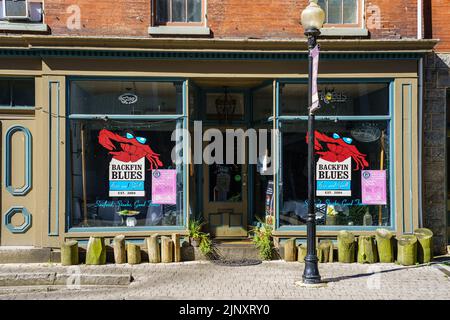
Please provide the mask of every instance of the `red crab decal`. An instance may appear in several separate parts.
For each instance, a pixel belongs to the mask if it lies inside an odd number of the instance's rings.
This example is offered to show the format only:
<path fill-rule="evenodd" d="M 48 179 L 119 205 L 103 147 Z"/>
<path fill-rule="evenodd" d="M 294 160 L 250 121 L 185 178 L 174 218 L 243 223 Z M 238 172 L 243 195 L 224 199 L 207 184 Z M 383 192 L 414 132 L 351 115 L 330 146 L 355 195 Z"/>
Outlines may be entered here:
<path fill-rule="evenodd" d="M 144 144 L 146 140 L 145 138 L 137 138 L 130 134 L 126 138 L 105 129 L 102 129 L 99 133 L 98 140 L 101 145 L 108 150 L 109 150 L 114 159 L 124 162 L 135 162 L 145 157 L 146 157 L 150 164 L 150 170 L 156 169 L 164 164 L 159 160 L 159 155 L 152 150 L 149 145 Z"/>
<path fill-rule="evenodd" d="M 350 157 L 355 161 L 356 165 L 355 171 L 366 168 L 369 164 L 366 160 L 366 154 L 361 153 L 354 145 L 351 145 L 352 139 L 348 138 L 342 138 L 335 134 L 331 137 L 328 136 L 317 131 L 315 131 L 315 149 L 317 154 L 323 159 L 327 161 L 334 162 L 341 162 L 345 160 Z M 328 150 L 326 152 L 324 149 L 324 144 Z M 308 134 L 307 136 L 307 142 L 308 140 Z"/>

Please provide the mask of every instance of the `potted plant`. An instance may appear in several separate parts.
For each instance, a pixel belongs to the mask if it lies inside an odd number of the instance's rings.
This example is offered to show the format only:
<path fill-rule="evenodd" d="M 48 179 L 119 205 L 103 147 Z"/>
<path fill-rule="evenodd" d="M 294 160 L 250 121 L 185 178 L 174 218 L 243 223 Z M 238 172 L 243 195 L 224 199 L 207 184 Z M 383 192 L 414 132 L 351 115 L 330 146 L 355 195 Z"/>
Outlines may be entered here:
<path fill-rule="evenodd" d="M 124 210 L 117 212 L 122 218 L 123 220 L 123 217 L 126 217 L 126 226 L 129 227 L 135 227 L 137 223 L 137 219 L 133 216 L 135 216 L 141 213 L 138 211 L 127 210 Z"/>
<path fill-rule="evenodd" d="M 200 241 L 199 248 L 202 253 L 206 256 L 210 255 L 212 253 L 213 249 L 212 242 L 209 236 L 209 234 L 201 233 L 200 237 Z"/>
<path fill-rule="evenodd" d="M 200 245 L 201 239 L 203 234 L 201 231 L 201 229 L 204 224 L 204 223 L 198 220 L 193 219 L 189 221 L 189 226 L 188 224 L 190 242 L 192 246 L 197 247 Z"/>
<path fill-rule="evenodd" d="M 334 206 L 328 205 L 327 208 L 326 225 L 336 225 L 337 223 L 337 217 L 338 213 L 335 209 Z"/>
<path fill-rule="evenodd" d="M 269 224 L 258 219 L 260 223 L 260 228 L 259 226 L 253 227 L 252 231 L 253 235 L 253 239 L 252 240 L 256 247 L 258 248 L 261 259 L 266 260 L 271 260 L 273 256 L 274 250 L 274 246 L 272 234 L 273 227 L 272 224 Z"/>

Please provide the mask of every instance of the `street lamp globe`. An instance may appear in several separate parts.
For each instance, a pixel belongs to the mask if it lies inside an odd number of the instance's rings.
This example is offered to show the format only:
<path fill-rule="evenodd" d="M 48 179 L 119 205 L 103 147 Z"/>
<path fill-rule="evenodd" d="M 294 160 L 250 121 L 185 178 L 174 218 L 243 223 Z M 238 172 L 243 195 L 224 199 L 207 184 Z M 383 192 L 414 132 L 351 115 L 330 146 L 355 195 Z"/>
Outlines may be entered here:
<path fill-rule="evenodd" d="M 301 23 L 306 33 L 312 31 L 316 31 L 322 28 L 325 18 L 325 14 L 321 7 L 317 4 L 317 0 L 310 0 L 308 6 L 302 11 L 301 16 Z"/>

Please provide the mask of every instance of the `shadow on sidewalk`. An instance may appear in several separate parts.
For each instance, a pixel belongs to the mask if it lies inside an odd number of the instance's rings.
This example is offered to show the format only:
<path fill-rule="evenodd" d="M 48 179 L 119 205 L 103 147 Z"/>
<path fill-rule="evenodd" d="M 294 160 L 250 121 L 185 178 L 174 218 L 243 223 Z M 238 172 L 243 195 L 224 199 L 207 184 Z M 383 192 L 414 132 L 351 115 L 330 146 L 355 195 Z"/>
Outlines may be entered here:
<path fill-rule="evenodd" d="M 432 262 L 424 264 L 420 264 L 412 266 L 400 266 L 397 268 L 385 270 L 370 272 L 352 275 L 335 277 L 327 278 L 321 280 L 326 283 L 335 282 L 340 282 L 338 281 L 353 279 L 367 277 L 371 276 L 375 274 L 379 274 L 392 272 L 409 269 L 414 269 L 423 267 L 428 266 L 444 264 L 450 266 L 450 259 L 447 255 L 447 257 L 441 257 L 435 258 Z M 439 268 L 440 271 L 444 273 L 448 276 L 450 276 L 450 272 L 446 269 L 442 268 Z"/>

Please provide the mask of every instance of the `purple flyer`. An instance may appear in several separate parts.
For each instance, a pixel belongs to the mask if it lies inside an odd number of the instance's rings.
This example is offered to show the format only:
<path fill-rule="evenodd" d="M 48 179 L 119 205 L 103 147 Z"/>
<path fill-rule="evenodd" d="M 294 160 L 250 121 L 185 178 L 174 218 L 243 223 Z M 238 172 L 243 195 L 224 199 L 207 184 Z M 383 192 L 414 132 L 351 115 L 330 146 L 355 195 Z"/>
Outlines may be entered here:
<path fill-rule="evenodd" d="M 152 174 L 152 203 L 157 204 L 176 204 L 176 199 L 177 189 L 176 182 L 177 170 L 171 170 L 167 169 L 165 170 L 154 170 Z"/>
<path fill-rule="evenodd" d="M 361 175 L 362 202 L 361 203 L 369 205 L 387 205 L 386 188 L 386 170 L 362 170 Z"/>

